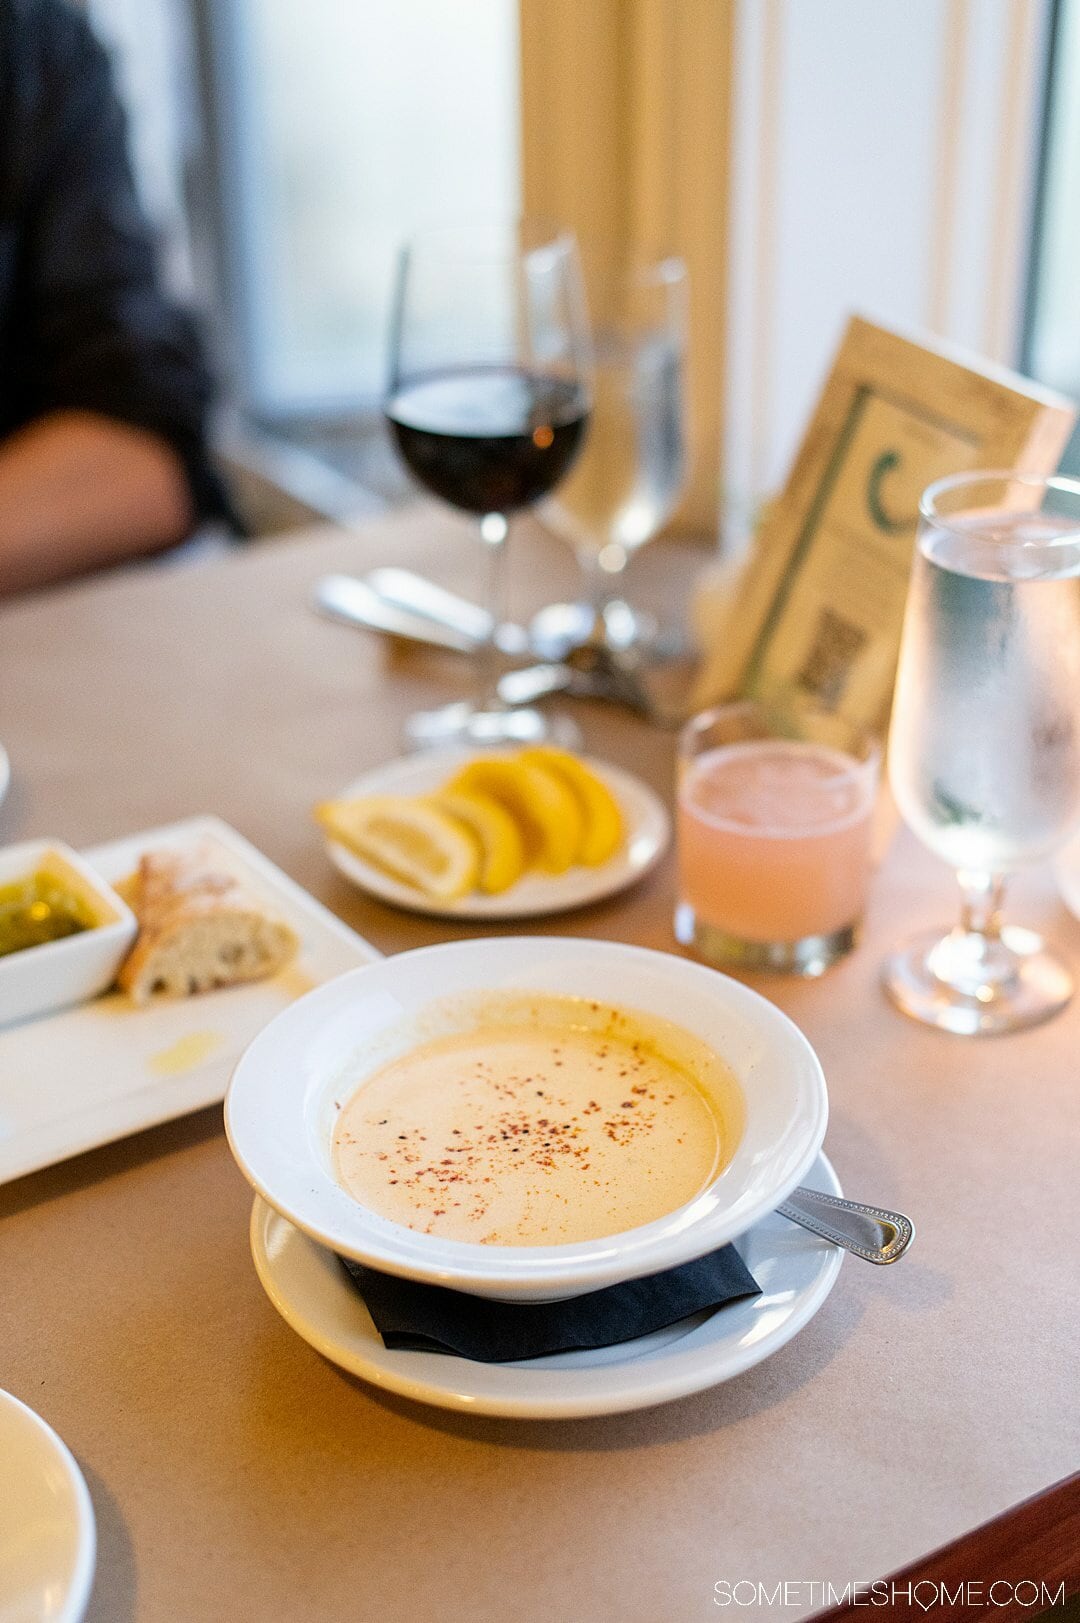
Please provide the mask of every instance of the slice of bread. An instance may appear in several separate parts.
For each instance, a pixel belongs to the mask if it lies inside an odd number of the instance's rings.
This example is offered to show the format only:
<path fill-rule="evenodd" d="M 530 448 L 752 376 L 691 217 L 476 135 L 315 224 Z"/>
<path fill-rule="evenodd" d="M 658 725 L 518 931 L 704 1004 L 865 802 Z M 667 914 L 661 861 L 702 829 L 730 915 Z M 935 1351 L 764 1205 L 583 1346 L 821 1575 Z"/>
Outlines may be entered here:
<path fill-rule="evenodd" d="M 153 850 L 143 854 L 137 873 L 124 889 L 139 922 L 139 936 L 117 979 L 137 1004 L 144 1004 L 157 992 L 180 996 L 269 977 L 288 965 L 298 951 L 299 939 L 287 924 L 269 914 L 238 878 L 225 870 L 207 846 L 190 851 Z"/>

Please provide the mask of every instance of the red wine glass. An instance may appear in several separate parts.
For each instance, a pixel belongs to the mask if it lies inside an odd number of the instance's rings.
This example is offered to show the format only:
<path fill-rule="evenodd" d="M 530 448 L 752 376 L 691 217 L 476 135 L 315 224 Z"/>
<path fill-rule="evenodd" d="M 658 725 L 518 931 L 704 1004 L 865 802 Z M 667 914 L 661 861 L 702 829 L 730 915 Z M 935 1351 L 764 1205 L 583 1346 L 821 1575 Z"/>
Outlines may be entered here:
<path fill-rule="evenodd" d="M 475 517 L 489 558 L 489 609 L 494 627 L 505 620 L 505 553 L 510 517 L 549 494 L 573 463 L 585 436 L 590 404 L 590 336 L 576 241 L 571 233 L 527 221 L 433 229 L 413 237 L 400 252 L 393 307 L 389 385 L 384 411 L 394 442 L 411 473 L 434 496 Z M 489 742 L 546 737 L 549 726 L 539 713 L 505 708 L 495 696 L 498 656 L 493 643 L 486 652 L 483 693 L 475 704 L 449 706 L 411 718 L 409 732 L 415 742 L 443 742 L 458 738 Z"/>

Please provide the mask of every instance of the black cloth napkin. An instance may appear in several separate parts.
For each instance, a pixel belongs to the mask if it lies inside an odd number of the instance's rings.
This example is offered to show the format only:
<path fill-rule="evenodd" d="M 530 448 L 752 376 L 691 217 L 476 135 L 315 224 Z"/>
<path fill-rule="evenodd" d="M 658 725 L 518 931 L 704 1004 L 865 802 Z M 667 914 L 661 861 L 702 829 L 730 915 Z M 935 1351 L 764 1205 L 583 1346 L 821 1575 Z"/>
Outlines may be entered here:
<path fill-rule="evenodd" d="M 615 1345 L 659 1330 L 695 1313 L 761 1293 L 734 1245 L 730 1245 L 670 1270 L 559 1302 L 534 1304 L 504 1303 L 382 1274 L 344 1257 L 339 1259 L 359 1291 L 387 1348 L 444 1352 L 484 1362 L 504 1363 L 567 1351 Z"/>

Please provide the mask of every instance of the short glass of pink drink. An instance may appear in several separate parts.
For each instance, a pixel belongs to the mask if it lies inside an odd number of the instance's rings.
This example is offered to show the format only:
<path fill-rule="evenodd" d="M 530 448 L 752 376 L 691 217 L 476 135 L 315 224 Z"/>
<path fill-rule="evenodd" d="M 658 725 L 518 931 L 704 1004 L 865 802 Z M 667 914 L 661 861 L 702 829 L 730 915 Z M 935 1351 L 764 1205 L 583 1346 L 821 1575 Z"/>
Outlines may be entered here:
<path fill-rule="evenodd" d="M 880 746 L 872 736 L 835 715 L 804 708 L 777 716 L 748 701 L 704 712 L 688 723 L 680 737 L 677 819 L 679 894 L 675 923 L 677 939 L 714 964 L 751 970 L 770 969 L 808 976 L 819 975 L 855 944 L 864 909 L 870 866 L 871 829 L 880 773 Z"/>

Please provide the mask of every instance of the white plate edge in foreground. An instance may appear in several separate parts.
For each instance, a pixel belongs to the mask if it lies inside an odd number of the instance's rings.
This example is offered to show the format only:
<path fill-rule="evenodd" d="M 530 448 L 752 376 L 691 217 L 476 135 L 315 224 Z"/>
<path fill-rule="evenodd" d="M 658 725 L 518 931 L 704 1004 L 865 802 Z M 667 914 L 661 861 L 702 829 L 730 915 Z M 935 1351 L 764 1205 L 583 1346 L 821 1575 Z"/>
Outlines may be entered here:
<path fill-rule="evenodd" d="M 95 1573 L 97 1546 L 96 1520 L 87 1484 L 77 1461 L 65 1442 L 45 1419 L 27 1404 L 10 1392 L 0 1389 L 0 1409 L 10 1408 L 29 1420 L 48 1451 L 54 1466 L 58 1467 L 72 1492 L 75 1518 L 76 1552 L 75 1565 L 61 1611 L 54 1614 L 51 1623 L 80 1623 L 88 1603 Z"/>

